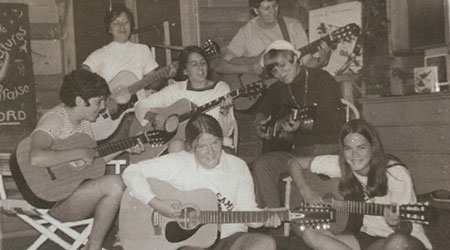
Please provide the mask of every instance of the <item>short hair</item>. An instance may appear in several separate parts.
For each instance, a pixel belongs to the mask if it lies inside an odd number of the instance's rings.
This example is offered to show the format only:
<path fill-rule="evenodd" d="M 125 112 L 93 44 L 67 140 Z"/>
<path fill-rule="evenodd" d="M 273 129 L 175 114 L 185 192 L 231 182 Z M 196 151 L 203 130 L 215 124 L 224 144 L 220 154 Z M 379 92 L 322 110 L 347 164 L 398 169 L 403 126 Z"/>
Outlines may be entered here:
<path fill-rule="evenodd" d="M 213 135 L 221 139 L 222 142 L 223 136 L 222 129 L 220 125 L 217 120 L 213 117 L 207 114 L 199 113 L 201 114 L 196 115 L 190 119 L 186 126 L 185 131 L 185 140 L 187 145 L 191 148 L 194 142 L 201 134 L 205 133 Z"/>
<path fill-rule="evenodd" d="M 121 4 L 117 4 L 112 6 L 111 10 L 107 11 L 104 17 L 104 23 L 105 29 L 108 34 L 110 34 L 110 27 L 111 23 L 123 13 L 125 13 L 130 23 L 130 27 L 132 31 L 133 30 L 135 25 L 133 15 L 130 9 L 128 9 L 125 5 Z"/>
<path fill-rule="evenodd" d="M 250 0 L 247 2 L 249 2 L 249 6 L 252 8 L 259 8 L 261 2 L 265 1 L 267 0 Z M 281 0 L 268 0 L 267 1 L 271 1 L 278 2 Z"/>
<path fill-rule="evenodd" d="M 288 61 L 292 63 L 296 62 L 294 61 L 296 56 L 293 51 L 287 50 L 279 50 L 273 49 L 264 54 L 263 63 L 264 61 L 264 67 L 263 69 L 265 74 L 269 76 L 272 76 L 272 70 L 277 66 L 279 66 L 280 60 L 280 58 L 284 58 L 288 60 Z"/>
<path fill-rule="evenodd" d="M 190 55 L 193 53 L 198 53 L 206 60 L 208 68 L 209 71 L 209 61 L 207 56 L 204 50 L 201 48 L 197 46 L 186 46 L 181 52 L 179 58 L 179 65 L 177 73 L 177 80 L 185 80 L 186 76 L 184 75 L 184 71 L 187 67 L 188 60 Z"/>
<path fill-rule="evenodd" d="M 107 97 L 110 93 L 109 87 L 104 78 L 103 78 L 95 73 L 82 69 L 78 69 L 80 70 L 75 70 L 68 74 L 64 76 L 63 83 L 60 89 L 60 98 L 63 103 L 69 107 L 73 107 L 76 106 L 75 99 L 78 96 L 82 98 L 86 103 L 89 107 L 89 102 L 88 102 L 90 98 L 102 96 Z"/>

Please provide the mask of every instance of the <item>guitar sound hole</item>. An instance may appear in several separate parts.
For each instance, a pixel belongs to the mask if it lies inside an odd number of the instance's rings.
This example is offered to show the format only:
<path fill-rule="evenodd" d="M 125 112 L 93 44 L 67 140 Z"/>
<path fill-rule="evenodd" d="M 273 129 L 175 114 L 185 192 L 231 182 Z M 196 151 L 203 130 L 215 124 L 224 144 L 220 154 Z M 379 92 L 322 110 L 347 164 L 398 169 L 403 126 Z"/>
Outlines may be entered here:
<path fill-rule="evenodd" d="M 181 228 L 185 230 L 190 230 L 196 228 L 199 224 L 200 223 L 199 218 L 199 211 L 193 207 L 184 207 L 182 210 L 181 214 L 178 218 L 177 221 Z"/>

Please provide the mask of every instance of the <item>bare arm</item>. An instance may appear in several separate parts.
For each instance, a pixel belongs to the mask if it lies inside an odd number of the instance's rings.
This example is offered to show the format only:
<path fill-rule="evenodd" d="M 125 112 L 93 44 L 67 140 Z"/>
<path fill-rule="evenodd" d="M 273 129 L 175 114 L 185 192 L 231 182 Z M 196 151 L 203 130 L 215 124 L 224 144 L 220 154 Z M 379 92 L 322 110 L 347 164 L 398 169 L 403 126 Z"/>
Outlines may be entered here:
<path fill-rule="evenodd" d="M 232 52 L 226 49 L 222 55 L 222 58 L 218 61 L 217 65 L 214 70 L 217 72 L 224 74 L 246 74 L 244 73 L 253 74 L 262 74 L 262 67 L 260 64 L 260 57 L 253 57 L 243 58 L 239 58 Z"/>
<path fill-rule="evenodd" d="M 314 158 L 313 156 L 297 157 L 292 159 L 288 162 L 290 174 L 299 191 L 303 198 L 306 203 L 319 203 L 323 202 L 320 196 L 311 189 L 308 185 L 306 181 L 304 176 L 303 171 L 309 171 L 309 167 L 311 162 Z"/>
<path fill-rule="evenodd" d="M 78 160 L 82 160 L 86 164 L 91 164 L 94 158 L 95 154 L 95 150 L 87 148 L 79 148 L 64 150 L 55 150 L 51 148 L 54 142 L 51 136 L 45 132 L 41 131 L 37 131 L 32 135 L 32 139 L 30 153 L 30 162 L 32 166 L 37 167 L 46 167 L 62 163 L 67 162 Z"/>

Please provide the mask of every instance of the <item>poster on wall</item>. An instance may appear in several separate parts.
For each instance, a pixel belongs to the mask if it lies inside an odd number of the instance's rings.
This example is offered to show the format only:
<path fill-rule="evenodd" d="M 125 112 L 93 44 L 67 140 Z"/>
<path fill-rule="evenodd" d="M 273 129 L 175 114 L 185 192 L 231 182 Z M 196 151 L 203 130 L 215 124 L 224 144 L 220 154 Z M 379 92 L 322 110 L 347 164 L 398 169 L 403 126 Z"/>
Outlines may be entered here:
<path fill-rule="evenodd" d="M 0 138 L 0 152 L 8 152 L 15 147 L 19 140 L 29 134 L 36 124 L 35 84 L 32 65 L 32 54 L 30 46 L 30 39 L 28 9 L 28 5 L 24 4 L 0 3 Z"/>
<path fill-rule="evenodd" d="M 332 34 L 332 32 L 338 30 L 351 24 L 355 24 L 359 27 L 361 27 L 362 17 L 361 18 L 362 9 L 361 2 L 355 1 L 322 8 L 309 11 L 309 37 L 310 41 L 314 41 L 328 35 Z M 333 75 L 352 74 L 357 73 L 362 67 L 362 48 L 357 36 L 351 36 L 341 40 L 333 46 L 331 46 L 332 50 L 328 65 L 322 69 L 324 69 Z"/>

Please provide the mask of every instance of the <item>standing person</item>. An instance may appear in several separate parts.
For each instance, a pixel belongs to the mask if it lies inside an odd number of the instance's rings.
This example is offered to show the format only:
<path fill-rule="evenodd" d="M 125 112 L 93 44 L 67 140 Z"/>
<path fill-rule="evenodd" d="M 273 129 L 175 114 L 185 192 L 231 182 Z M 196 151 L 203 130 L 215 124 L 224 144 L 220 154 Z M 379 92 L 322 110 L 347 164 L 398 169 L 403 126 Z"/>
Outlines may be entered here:
<path fill-rule="evenodd" d="M 112 37 L 112 41 L 108 44 L 90 54 L 82 64 L 82 68 L 86 69 L 103 77 L 108 83 L 111 91 L 118 86 L 112 86 L 111 80 L 121 72 L 127 71 L 133 73 L 137 80 L 142 79 L 144 75 L 159 67 L 153 55 L 148 46 L 142 44 L 134 43 L 129 40 L 131 32 L 134 28 L 134 19 L 131 11 L 123 5 L 120 4 L 112 6 L 111 10 L 106 12 L 104 19 L 104 23 L 106 31 Z M 138 99 L 144 98 L 147 95 L 143 89 L 137 92 Z M 134 82 L 128 82 L 129 85 Z"/>
<path fill-rule="evenodd" d="M 264 52 L 262 61 L 265 71 L 280 81 L 273 84 L 266 92 L 257 109 L 256 117 L 254 122 L 257 134 L 262 138 L 266 138 L 266 124 L 270 116 L 276 117 L 279 110 L 286 106 L 298 108 L 313 104 L 317 104 L 316 114 L 312 121 L 294 120 L 290 119 L 282 124 L 284 130 L 293 135 L 292 143 L 265 141 L 264 152 L 254 161 L 252 169 L 257 189 L 257 196 L 258 204 L 262 207 L 280 207 L 279 180 L 281 175 L 288 172 L 288 161 L 296 155 L 316 155 L 330 153 L 336 153 L 338 149 L 336 138 L 345 119 L 345 112 L 340 101 L 341 96 L 339 85 L 329 73 L 323 70 L 310 68 L 300 65 L 298 61 L 299 53 L 289 42 L 279 40 L 272 43 Z M 283 150 L 271 152 L 275 142 L 277 150 Z"/>
<path fill-rule="evenodd" d="M 160 91 L 137 102 L 135 106 L 136 117 L 142 126 L 146 126 L 149 121 L 145 119 L 146 113 L 152 108 L 159 108 L 169 106 L 181 99 L 186 99 L 198 106 L 202 105 L 229 93 L 230 89 L 226 82 L 221 81 L 215 82 L 208 79 L 208 69 L 209 63 L 204 51 L 199 46 L 187 46 L 181 52 L 179 60 L 179 73 L 185 80 L 174 82 Z M 222 133 L 224 136 L 224 146 L 229 147 L 234 147 L 231 137 L 235 123 L 236 123 L 232 106 L 232 98 L 227 98 L 220 106 L 205 112 L 217 119 L 222 129 Z M 174 152 L 184 149 L 183 138 L 176 138 L 179 140 L 172 140 L 169 144 L 169 152 Z M 156 115 L 153 121 L 157 127 L 161 128 L 165 120 L 165 115 Z"/>
<path fill-rule="evenodd" d="M 268 45 L 277 40 L 285 40 L 291 42 L 297 50 L 298 49 L 308 44 L 308 37 L 301 23 L 297 19 L 279 15 L 279 0 L 249 0 L 249 5 L 251 13 L 255 16 L 242 27 L 233 38 L 228 46 L 224 51 L 221 59 L 215 69 L 218 72 L 224 74 L 251 74 L 258 75 L 262 73 L 262 67 L 260 64 L 260 55 Z M 330 52 L 327 43 L 322 43 L 319 51 L 320 56 L 318 60 L 310 55 L 304 55 L 301 61 L 311 67 L 322 67 L 326 65 L 329 58 Z M 246 63 L 233 61 L 237 57 L 246 57 Z M 283 27 L 287 31 L 283 34 Z"/>
<path fill-rule="evenodd" d="M 341 178 L 338 187 L 338 191 L 344 198 L 359 197 L 361 201 L 368 203 L 389 204 L 413 204 L 417 202 L 412 180 L 409 171 L 399 160 L 384 152 L 383 147 L 377 132 L 372 126 L 363 120 L 357 119 L 346 123 L 342 129 L 339 138 L 340 150 L 338 155 L 327 155 L 312 157 L 298 157 L 290 162 L 290 171 L 294 181 L 307 202 L 316 202 L 321 200 L 320 196 L 308 186 L 303 175 L 303 169 L 309 169 L 312 173 L 323 174 L 332 178 Z M 303 233 L 303 241 L 313 249 L 336 249 L 340 250 L 357 249 L 403 250 L 401 249 L 416 250 L 431 249 L 432 247 L 424 232 L 422 225 L 415 223 L 400 221 L 400 215 L 391 209 L 385 208 L 383 216 L 364 215 L 361 229 L 354 235 L 336 235 L 328 231 L 307 231 Z"/>
<path fill-rule="evenodd" d="M 85 168 L 93 162 L 95 155 L 95 149 L 78 147 L 65 150 L 58 150 L 52 148 L 56 141 L 66 139 L 75 134 L 85 134 L 94 140 L 90 124 L 97 119 L 101 110 L 105 108 L 105 98 L 110 94 L 106 81 L 96 74 L 85 70 L 77 70 L 65 76 L 60 92 L 61 103 L 43 115 L 36 128 L 32 133 L 31 138 L 30 162 L 32 167 L 42 168 L 70 161 L 76 161 L 79 168 Z M 97 178 L 84 181 L 71 195 L 63 200 L 59 201 L 50 208 L 49 213 L 58 220 L 65 221 L 75 221 L 84 219 L 90 216 L 94 217 L 93 227 L 88 241 L 85 247 L 86 250 L 101 249 L 103 241 L 117 213 L 124 187 L 121 177 L 117 175 L 106 175 Z M 127 151 L 138 153 L 143 150 L 143 145 L 140 143 Z M 105 157 L 105 161 L 112 159 L 122 152 L 118 152 Z"/>
<path fill-rule="evenodd" d="M 180 216 L 182 205 L 180 201 L 155 196 L 150 187 L 148 182 L 151 178 L 165 181 L 183 191 L 205 188 L 210 190 L 216 194 L 220 211 L 257 211 L 251 174 L 245 162 L 237 157 L 222 151 L 222 129 L 216 119 L 206 114 L 200 114 L 190 119 L 186 127 L 186 142 L 188 146 L 188 150 L 169 154 L 130 165 L 123 173 L 123 180 L 134 197 L 168 217 Z M 259 250 L 276 250 L 275 242 L 270 236 L 256 233 L 246 233 L 249 226 L 255 227 L 262 226 L 262 223 L 253 223 L 249 225 L 243 224 L 221 224 L 220 242 L 211 249 L 218 250 L 234 249 Z M 281 225 L 279 216 L 272 216 L 265 222 L 266 226 L 277 226 Z"/>

